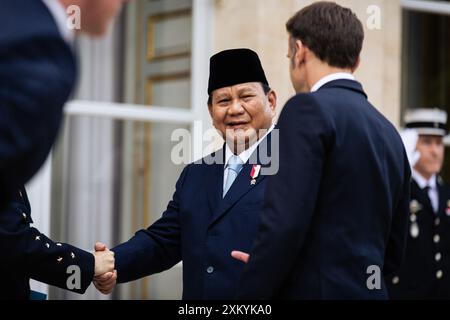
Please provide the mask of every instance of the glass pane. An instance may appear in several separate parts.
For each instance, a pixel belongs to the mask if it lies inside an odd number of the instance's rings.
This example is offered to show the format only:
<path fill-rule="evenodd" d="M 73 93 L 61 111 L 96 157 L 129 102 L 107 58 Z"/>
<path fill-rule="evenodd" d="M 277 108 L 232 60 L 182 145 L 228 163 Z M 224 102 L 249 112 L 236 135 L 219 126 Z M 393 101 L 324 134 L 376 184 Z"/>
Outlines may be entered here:
<path fill-rule="evenodd" d="M 191 40 L 190 42 L 191 32 L 191 16 L 190 11 L 185 11 L 179 13 L 158 15 L 150 16 L 148 22 L 148 55 L 148 60 L 166 58 L 175 56 L 188 55 L 190 52 Z"/>
<path fill-rule="evenodd" d="M 125 67 L 126 73 L 130 75 L 133 80 L 124 83 L 127 98 L 125 102 L 187 109 L 191 108 L 191 56 L 192 34 L 192 1 L 184 0 L 175 0 L 153 1 L 140 0 L 135 2 L 136 11 L 134 16 L 128 15 L 126 38 L 134 40 L 130 42 L 132 50 L 128 51 L 129 58 Z"/>
<path fill-rule="evenodd" d="M 187 100 L 190 96 L 190 88 L 191 83 L 189 74 L 182 74 L 177 76 L 149 79 L 147 87 L 148 100 L 147 104 L 158 106 L 169 106 L 183 108 L 189 107 L 189 101 Z"/>

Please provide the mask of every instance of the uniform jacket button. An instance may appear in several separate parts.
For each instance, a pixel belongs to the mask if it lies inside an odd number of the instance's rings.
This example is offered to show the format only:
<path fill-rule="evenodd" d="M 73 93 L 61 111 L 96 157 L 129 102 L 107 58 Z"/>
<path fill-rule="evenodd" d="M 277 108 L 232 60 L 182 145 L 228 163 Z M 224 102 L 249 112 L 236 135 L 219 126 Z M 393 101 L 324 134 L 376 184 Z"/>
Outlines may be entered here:
<path fill-rule="evenodd" d="M 434 235 L 433 239 L 434 243 L 439 243 L 440 241 L 440 237 L 437 233 L 436 235 Z"/>
<path fill-rule="evenodd" d="M 442 257 L 441 252 L 440 254 L 439 252 L 435 254 L 435 259 L 436 261 L 440 261 Z"/>
<path fill-rule="evenodd" d="M 214 271 L 214 267 L 210 266 L 209 266 L 206 271 L 208 272 L 206 273 L 212 274 Z"/>

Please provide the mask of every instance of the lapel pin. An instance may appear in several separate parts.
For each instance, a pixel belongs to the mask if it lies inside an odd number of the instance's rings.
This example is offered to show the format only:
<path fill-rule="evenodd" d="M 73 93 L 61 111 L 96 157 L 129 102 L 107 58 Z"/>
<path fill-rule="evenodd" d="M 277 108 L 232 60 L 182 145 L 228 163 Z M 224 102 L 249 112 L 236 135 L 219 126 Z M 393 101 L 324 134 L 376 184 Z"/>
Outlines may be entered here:
<path fill-rule="evenodd" d="M 421 204 L 415 199 L 410 202 L 410 213 L 415 214 L 419 211 L 423 209 L 422 208 Z"/>
<path fill-rule="evenodd" d="M 250 175 L 250 176 L 252 179 L 250 184 L 253 185 L 257 184 L 256 183 L 256 179 L 260 173 L 261 165 L 253 165 Z"/>

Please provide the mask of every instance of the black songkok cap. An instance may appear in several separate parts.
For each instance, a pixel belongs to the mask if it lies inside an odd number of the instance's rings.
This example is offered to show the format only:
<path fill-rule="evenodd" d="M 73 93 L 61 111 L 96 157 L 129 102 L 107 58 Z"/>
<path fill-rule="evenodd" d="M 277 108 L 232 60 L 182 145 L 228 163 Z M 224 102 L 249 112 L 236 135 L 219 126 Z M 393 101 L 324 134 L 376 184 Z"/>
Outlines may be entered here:
<path fill-rule="evenodd" d="M 231 86 L 242 83 L 253 82 L 260 82 L 264 84 L 269 85 L 267 80 L 258 55 L 253 51 L 249 49 L 232 49 L 219 52 L 210 58 L 210 71 L 208 87 L 208 96 L 213 91 L 220 88 Z"/>

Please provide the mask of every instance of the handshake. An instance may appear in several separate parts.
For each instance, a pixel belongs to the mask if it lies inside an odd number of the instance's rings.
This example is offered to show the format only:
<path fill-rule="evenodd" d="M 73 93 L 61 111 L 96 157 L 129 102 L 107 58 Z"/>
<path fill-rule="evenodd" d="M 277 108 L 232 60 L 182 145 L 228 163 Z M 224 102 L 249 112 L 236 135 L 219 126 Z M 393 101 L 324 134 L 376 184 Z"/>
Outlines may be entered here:
<path fill-rule="evenodd" d="M 115 270 L 115 265 L 114 252 L 109 250 L 104 243 L 97 242 L 94 248 L 95 250 L 93 254 L 95 259 L 95 263 L 94 274 L 93 282 L 95 286 L 100 292 L 104 294 L 108 294 L 112 292 L 116 284 L 117 276 L 117 270 Z"/>

